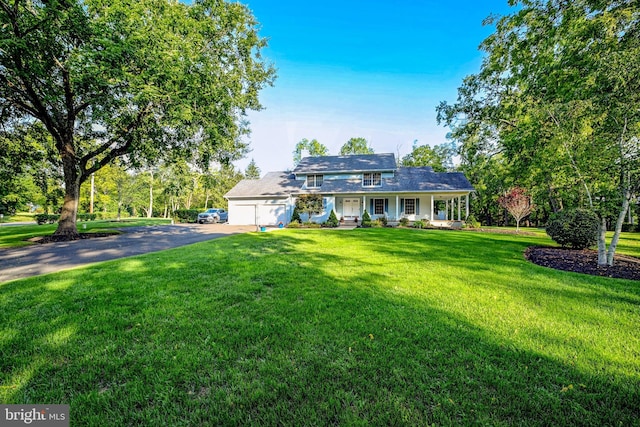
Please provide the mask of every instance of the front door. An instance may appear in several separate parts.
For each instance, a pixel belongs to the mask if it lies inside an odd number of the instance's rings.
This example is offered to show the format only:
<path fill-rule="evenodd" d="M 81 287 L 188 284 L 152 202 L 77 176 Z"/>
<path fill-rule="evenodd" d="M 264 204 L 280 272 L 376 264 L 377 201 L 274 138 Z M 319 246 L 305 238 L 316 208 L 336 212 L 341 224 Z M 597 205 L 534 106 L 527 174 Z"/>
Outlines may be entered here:
<path fill-rule="evenodd" d="M 356 198 L 351 199 L 343 199 L 343 217 L 352 219 L 360 216 L 360 199 Z"/>

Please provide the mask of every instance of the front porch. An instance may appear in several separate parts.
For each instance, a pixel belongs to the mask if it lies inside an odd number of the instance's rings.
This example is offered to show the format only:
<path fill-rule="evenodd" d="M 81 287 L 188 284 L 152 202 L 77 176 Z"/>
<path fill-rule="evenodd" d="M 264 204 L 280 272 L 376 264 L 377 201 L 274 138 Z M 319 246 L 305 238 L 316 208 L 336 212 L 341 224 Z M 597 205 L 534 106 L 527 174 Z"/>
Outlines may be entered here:
<path fill-rule="evenodd" d="M 386 217 L 389 222 L 398 222 L 403 218 L 407 218 L 410 222 L 419 220 L 428 221 L 434 226 L 443 227 L 461 226 L 461 222 L 469 216 L 469 192 L 465 193 L 445 193 L 386 195 L 381 194 L 371 195 L 355 195 L 335 196 L 332 204 L 339 219 L 347 221 L 360 220 L 365 210 L 369 213 L 372 219 Z"/>

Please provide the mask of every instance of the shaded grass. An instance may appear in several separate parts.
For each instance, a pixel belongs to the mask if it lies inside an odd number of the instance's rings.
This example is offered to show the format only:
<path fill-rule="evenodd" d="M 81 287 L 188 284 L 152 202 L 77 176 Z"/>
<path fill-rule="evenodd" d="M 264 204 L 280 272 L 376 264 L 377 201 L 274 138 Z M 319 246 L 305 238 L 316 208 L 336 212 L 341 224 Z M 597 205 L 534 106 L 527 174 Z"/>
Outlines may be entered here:
<path fill-rule="evenodd" d="M 27 246 L 34 243 L 27 240 L 34 237 L 45 236 L 53 234 L 57 228 L 57 224 L 47 224 L 39 225 L 35 224 L 33 225 L 26 225 L 4 226 L 0 227 L 0 248 Z M 115 228 L 119 228 L 135 226 L 145 226 L 171 223 L 171 219 L 150 219 L 128 219 L 119 221 L 111 220 L 90 221 L 77 223 L 77 227 L 80 232 L 99 232 L 111 230 Z"/>
<path fill-rule="evenodd" d="M 70 403 L 73 425 L 214 425 L 219 424 L 346 425 L 636 425 L 640 396 L 639 283 L 554 271 L 527 263 L 522 254 L 527 245 L 550 243 L 542 237 L 440 231 L 369 229 L 348 231 L 288 230 L 235 236 L 168 251 L 0 285 L 0 326 L 0 401 L 7 403 Z"/>

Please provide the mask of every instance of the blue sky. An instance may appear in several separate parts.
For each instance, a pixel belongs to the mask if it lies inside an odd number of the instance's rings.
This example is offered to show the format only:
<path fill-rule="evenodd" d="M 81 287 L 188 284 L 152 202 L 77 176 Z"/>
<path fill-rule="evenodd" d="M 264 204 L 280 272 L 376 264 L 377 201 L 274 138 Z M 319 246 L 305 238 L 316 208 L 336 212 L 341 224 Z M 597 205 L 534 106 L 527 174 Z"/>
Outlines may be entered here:
<path fill-rule="evenodd" d="M 329 148 L 331 154 L 337 154 L 341 146 L 351 137 L 365 137 L 376 153 L 393 153 L 402 156 L 410 152 L 414 139 L 420 144 L 436 145 L 444 142 L 448 129 L 437 125 L 435 108 L 440 101 L 454 102 L 463 77 L 479 70 L 483 54 L 478 49 L 479 43 L 493 31 L 493 27 L 482 25 L 482 21 L 491 14 L 503 15 L 511 12 L 506 0 L 454 1 L 412 0 L 398 1 L 339 1 L 329 0 L 321 2 L 260 0 L 244 0 L 261 24 L 260 35 L 269 39 L 269 46 L 263 53 L 278 71 L 274 87 L 265 89 L 260 97 L 265 110 L 249 113 L 252 133 L 249 139 L 252 151 L 247 158 L 235 164 L 243 170 L 251 159 L 255 160 L 262 173 L 292 168 L 292 151 L 302 138 L 316 139 Z"/>

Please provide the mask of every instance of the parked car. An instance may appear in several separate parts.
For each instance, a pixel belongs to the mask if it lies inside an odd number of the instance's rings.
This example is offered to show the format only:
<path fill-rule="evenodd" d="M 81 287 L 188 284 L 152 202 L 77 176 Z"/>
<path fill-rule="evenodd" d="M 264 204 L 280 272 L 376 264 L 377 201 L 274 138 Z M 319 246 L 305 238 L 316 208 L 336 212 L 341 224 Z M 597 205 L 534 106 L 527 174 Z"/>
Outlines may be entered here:
<path fill-rule="evenodd" d="M 228 220 L 228 212 L 223 209 L 215 208 L 211 208 L 202 213 L 198 214 L 198 223 L 202 224 L 206 222 L 206 223 L 210 223 L 227 222 Z"/>

